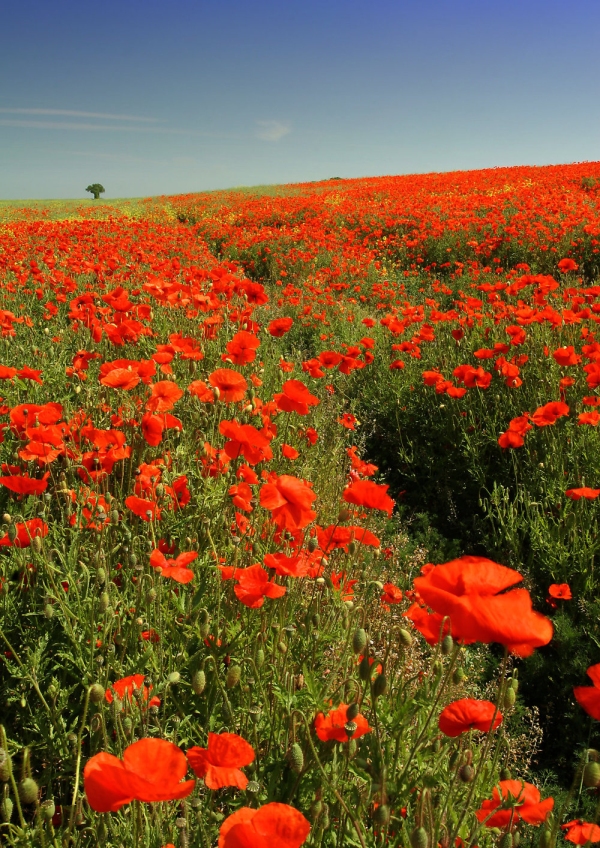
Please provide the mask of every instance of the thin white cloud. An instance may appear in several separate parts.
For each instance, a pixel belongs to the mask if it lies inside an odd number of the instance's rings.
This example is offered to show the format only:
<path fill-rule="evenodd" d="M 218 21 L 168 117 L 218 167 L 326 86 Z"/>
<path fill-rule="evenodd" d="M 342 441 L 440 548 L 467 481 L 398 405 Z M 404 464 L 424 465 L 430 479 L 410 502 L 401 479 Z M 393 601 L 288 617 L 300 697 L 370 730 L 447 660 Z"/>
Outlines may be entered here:
<path fill-rule="evenodd" d="M 256 136 L 261 139 L 269 141 L 278 141 L 291 132 L 291 127 L 276 120 L 268 120 L 264 121 L 258 121 L 256 122 L 259 128 L 256 132 Z"/>
<path fill-rule="evenodd" d="M 167 127 L 126 125 L 114 125 L 61 121 L 41 121 L 17 119 L 0 119 L 0 126 L 22 128 L 100 132 L 129 132 L 185 135 L 189 134 L 200 135 L 211 135 L 211 134 Z"/>
<path fill-rule="evenodd" d="M 70 110 L 38 108 L 16 108 L 0 107 L 0 113 L 7 114 L 34 115 L 61 116 L 70 117 L 89 118 L 109 120 L 119 120 L 135 122 L 156 123 L 159 119 L 155 118 L 127 115 Z"/>

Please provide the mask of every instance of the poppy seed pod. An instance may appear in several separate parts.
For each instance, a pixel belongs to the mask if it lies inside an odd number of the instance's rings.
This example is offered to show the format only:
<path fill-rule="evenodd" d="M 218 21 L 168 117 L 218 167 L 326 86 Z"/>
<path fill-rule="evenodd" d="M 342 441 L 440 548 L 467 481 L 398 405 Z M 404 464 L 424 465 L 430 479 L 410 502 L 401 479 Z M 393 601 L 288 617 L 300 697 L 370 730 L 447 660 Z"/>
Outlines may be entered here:
<path fill-rule="evenodd" d="M 511 833 L 505 833 L 501 838 L 498 844 L 499 848 L 513 848 L 513 837 Z"/>
<path fill-rule="evenodd" d="M 226 677 L 225 684 L 228 689 L 234 688 L 239 682 L 241 678 L 241 674 L 242 670 L 239 665 L 232 665 L 228 670 Z"/>
<path fill-rule="evenodd" d="M 256 666 L 259 668 L 263 666 L 265 661 L 265 654 L 263 648 L 258 648 L 256 654 Z"/>
<path fill-rule="evenodd" d="M 302 772 L 304 765 L 304 755 L 301 746 L 295 741 L 290 748 L 288 754 L 288 761 L 292 771 L 298 774 Z"/>
<path fill-rule="evenodd" d="M 429 838 L 427 832 L 423 826 L 417 827 L 411 832 L 410 837 L 410 841 L 412 848 L 428 848 L 429 842 Z"/>
<path fill-rule="evenodd" d="M 36 781 L 29 777 L 27 777 L 20 781 L 18 788 L 19 799 L 23 805 L 27 805 L 34 804 L 37 799 L 39 789 Z"/>
<path fill-rule="evenodd" d="M 359 654 L 363 653 L 366 647 L 367 643 L 367 636 L 366 631 L 362 628 L 358 628 L 355 632 L 353 638 L 352 646 L 355 654 Z"/>
<path fill-rule="evenodd" d="M 55 814 L 56 810 L 56 806 L 53 799 L 47 799 L 40 804 L 40 811 L 43 818 L 47 821 L 51 820 Z"/>
<path fill-rule="evenodd" d="M 96 573 L 98 582 L 103 585 L 106 579 L 106 572 L 104 568 L 100 567 L 99 566 Z"/>
<path fill-rule="evenodd" d="M 52 619 L 54 615 L 54 607 L 50 604 L 46 604 L 44 608 L 44 617 L 48 620 Z"/>
<path fill-rule="evenodd" d="M 465 679 L 466 675 L 464 668 L 459 667 L 454 670 L 452 678 L 454 684 L 457 685 L 461 683 Z"/>
<path fill-rule="evenodd" d="M 583 782 L 585 786 L 589 788 L 600 786 L 600 763 L 594 762 L 588 762 L 583 769 Z"/>
<path fill-rule="evenodd" d="M 177 671 L 173 671 L 175 672 L 170 673 L 167 678 L 167 682 L 171 685 L 175 685 L 179 683 L 181 679 L 181 674 Z"/>

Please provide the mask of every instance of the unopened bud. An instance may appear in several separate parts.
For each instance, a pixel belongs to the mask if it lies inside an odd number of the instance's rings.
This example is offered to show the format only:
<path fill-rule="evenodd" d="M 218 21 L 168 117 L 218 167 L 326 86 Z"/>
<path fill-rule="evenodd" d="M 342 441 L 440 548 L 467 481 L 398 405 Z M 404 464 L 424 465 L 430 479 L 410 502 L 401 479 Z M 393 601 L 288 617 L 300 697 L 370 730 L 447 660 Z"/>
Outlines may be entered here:
<path fill-rule="evenodd" d="M 241 678 L 241 674 L 242 670 L 239 665 L 234 665 L 229 668 L 227 673 L 225 682 L 228 689 L 234 688 L 239 682 Z"/>
<path fill-rule="evenodd" d="M 31 541 L 31 547 L 34 552 L 39 554 L 42 550 L 42 539 L 38 536 L 34 536 Z"/>
<path fill-rule="evenodd" d="M 0 748 L 0 781 L 5 783 L 9 781 L 12 773 L 12 762 L 9 754 L 2 748 Z"/>
<path fill-rule="evenodd" d="M 99 604 L 99 608 L 101 612 L 106 612 L 110 606 L 110 598 L 108 592 L 104 592 L 100 595 Z"/>
<path fill-rule="evenodd" d="M 366 653 L 362 659 L 359 666 L 359 675 L 360 679 L 364 682 L 370 681 L 371 677 L 371 666 L 368 655 Z"/>
<path fill-rule="evenodd" d="M 498 844 L 498 848 L 513 848 L 513 837 L 510 832 L 504 834 L 501 838 Z"/>
<path fill-rule="evenodd" d="M 466 675 L 464 668 L 459 667 L 454 670 L 452 678 L 454 684 L 459 685 L 465 679 Z"/>
<path fill-rule="evenodd" d="M 347 720 L 352 721 L 356 718 L 359 713 L 360 708 L 358 703 L 354 702 L 348 706 L 346 713 Z"/>
<path fill-rule="evenodd" d="M 263 666 L 265 661 L 265 654 L 263 648 L 258 648 L 256 654 L 256 666 L 259 668 Z"/>
<path fill-rule="evenodd" d="M 412 644 L 413 639 L 411 634 L 408 630 L 401 628 L 398 633 L 399 642 L 404 649 L 409 648 Z"/>
<path fill-rule="evenodd" d="M 13 803 L 10 797 L 6 796 L 0 804 L 0 820 L 5 823 L 10 822 L 13 810 Z"/>
<path fill-rule="evenodd" d="M 509 709 L 513 707 L 516 701 L 517 695 L 514 689 L 508 688 L 505 693 L 504 698 L 504 708 Z"/>
<path fill-rule="evenodd" d="M 505 767 L 501 769 L 500 774 L 500 779 L 503 780 L 510 780 L 512 779 L 512 775 L 511 770 Z"/>
<path fill-rule="evenodd" d="M 119 523 L 119 514 L 118 510 L 115 509 L 110 511 L 110 518 L 111 524 L 116 527 Z"/>
<path fill-rule="evenodd" d="M 20 781 L 18 788 L 19 799 L 23 805 L 27 805 L 34 804 L 37 799 L 39 790 L 36 781 L 29 777 L 27 777 Z"/>
<path fill-rule="evenodd" d="M 296 741 L 290 748 L 288 754 L 288 760 L 291 770 L 298 774 L 302 772 L 304 765 L 304 755 L 301 747 Z"/>
<path fill-rule="evenodd" d="M 382 671 L 375 679 L 372 689 L 373 693 L 373 697 L 376 699 L 383 695 L 387 689 L 387 680 L 385 675 Z"/>
<path fill-rule="evenodd" d="M 181 679 L 181 675 L 178 671 L 174 671 L 169 674 L 167 678 L 167 682 L 171 685 L 175 685 L 179 683 Z"/>
<path fill-rule="evenodd" d="M 588 762 L 583 769 L 583 782 L 586 787 L 590 788 L 600 786 L 600 763 L 596 762 Z"/>
<path fill-rule="evenodd" d="M 441 652 L 443 656 L 448 656 L 452 651 L 454 646 L 454 642 L 452 636 L 448 633 L 443 639 L 441 645 Z"/>
<path fill-rule="evenodd" d="M 318 544 L 317 540 L 315 537 L 311 537 L 308 542 L 307 545 L 307 549 L 309 553 L 313 553 L 316 549 Z"/>
<path fill-rule="evenodd" d="M 156 589 L 152 588 L 147 592 L 146 598 L 148 603 L 151 603 L 155 602 L 158 596 Z"/>
<path fill-rule="evenodd" d="M 347 521 L 351 518 L 352 514 L 350 510 L 346 508 L 342 507 L 338 514 L 338 523 L 342 523 Z"/>
<path fill-rule="evenodd" d="M 473 781 L 475 773 L 473 766 L 469 765 L 463 765 L 459 771 L 459 779 L 465 783 L 469 783 Z"/>
<path fill-rule="evenodd" d="M 380 826 L 385 826 L 389 822 L 390 816 L 390 810 L 387 804 L 380 804 L 376 809 L 373 816 L 373 819 L 376 824 Z"/>
<path fill-rule="evenodd" d="M 206 676 L 204 670 L 200 669 L 193 673 L 191 684 L 193 690 L 196 695 L 201 695 L 205 688 L 206 684 Z"/>
<path fill-rule="evenodd" d="M 17 530 L 16 525 L 15 525 L 11 523 L 8 527 L 7 534 L 8 538 L 11 543 L 16 539 L 17 535 Z"/>
<path fill-rule="evenodd" d="M 103 686 L 99 683 L 95 683 L 90 686 L 89 695 L 90 693 L 90 700 L 93 704 L 97 704 L 101 703 L 104 699 L 105 695 L 105 690 Z"/>
<path fill-rule="evenodd" d="M 50 604 L 46 604 L 44 608 L 44 612 L 43 613 L 45 618 L 48 620 L 52 619 L 54 615 L 54 607 Z"/>
<path fill-rule="evenodd" d="M 353 557 L 356 552 L 357 548 L 356 541 L 352 539 L 349 543 L 348 548 L 349 555 Z"/>
<path fill-rule="evenodd" d="M 429 842 L 429 838 L 427 832 L 423 826 L 414 829 L 410 835 L 410 842 L 412 848 L 428 848 Z"/>
<path fill-rule="evenodd" d="M 362 628 L 360 628 L 355 631 L 353 638 L 352 645 L 354 653 L 359 654 L 363 653 L 366 647 L 367 643 L 367 636 L 366 631 Z"/>

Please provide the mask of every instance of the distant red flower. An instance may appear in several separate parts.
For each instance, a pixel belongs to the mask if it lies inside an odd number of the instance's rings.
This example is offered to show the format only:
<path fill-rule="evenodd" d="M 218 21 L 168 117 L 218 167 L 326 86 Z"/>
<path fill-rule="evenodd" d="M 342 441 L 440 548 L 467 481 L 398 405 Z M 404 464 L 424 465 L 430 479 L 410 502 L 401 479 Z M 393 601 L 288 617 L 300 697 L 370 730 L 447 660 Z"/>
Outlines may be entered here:
<path fill-rule="evenodd" d="M 226 402 L 234 402 L 242 400 L 246 392 L 248 385 L 244 377 L 236 371 L 228 369 L 222 368 L 216 370 L 210 374 L 208 379 L 210 384 L 214 388 L 219 390 L 219 400 Z"/>
<path fill-rule="evenodd" d="M 593 686 L 578 686 L 573 689 L 574 695 L 577 701 L 587 714 L 596 720 L 600 721 L 600 664 L 596 664 L 588 668 L 586 673 L 592 681 Z"/>
<path fill-rule="evenodd" d="M 187 758 L 194 772 L 199 778 L 203 778 L 206 785 L 209 789 L 216 790 L 229 786 L 233 786 L 243 790 L 248 785 L 248 779 L 240 769 L 254 761 L 255 755 L 252 746 L 240 736 L 233 733 L 222 733 L 218 734 L 209 732 L 207 748 L 195 746 L 186 751 Z"/>
<path fill-rule="evenodd" d="M 550 597 L 558 599 L 567 600 L 572 599 L 572 595 L 570 587 L 566 582 L 562 584 L 551 584 L 548 591 Z"/>
<path fill-rule="evenodd" d="M 298 458 L 300 454 L 298 450 L 287 444 L 281 444 L 281 450 L 283 457 L 292 461 Z"/>
<path fill-rule="evenodd" d="M 160 520 L 161 511 L 157 504 L 153 501 L 148 500 L 135 496 L 129 496 L 125 501 L 125 505 L 136 515 L 146 521 L 153 520 Z"/>
<path fill-rule="evenodd" d="M 113 691 L 121 701 L 127 700 L 132 701 L 136 691 L 140 690 L 142 702 L 148 702 L 152 687 L 148 687 L 144 685 L 145 674 L 135 674 L 120 679 L 114 682 L 105 692 L 105 700 L 109 703 L 113 703 Z M 149 705 L 153 705 L 153 701 L 160 705 L 160 699 L 151 698 Z"/>
<path fill-rule="evenodd" d="M 588 412 L 583 412 L 578 415 L 578 425 L 582 425 L 597 426 L 600 422 L 600 413 L 596 410 Z"/>
<path fill-rule="evenodd" d="M 401 589 L 393 584 L 388 582 L 383 585 L 383 593 L 380 599 L 383 606 L 398 604 L 403 600 L 403 594 Z"/>
<path fill-rule="evenodd" d="M 17 523 L 15 526 L 17 531 L 14 540 L 11 541 L 8 531 L 0 540 L 0 547 L 6 547 L 25 548 L 29 547 L 33 538 L 38 537 L 45 537 L 48 533 L 48 527 L 41 518 L 29 519 L 22 523 Z"/>
<path fill-rule="evenodd" d="M 165 380 L 152 384 L 151 398 L 146 403 L 146 409 L 154 413 L 163 413 L 172 409 L 174 405 L 183 395 L 183 391 L 174 381 Z"/>
<path fill-rule="evenodd" d="M 491 701 L 465 698 L 453 702 L 443 709 L 438 720 L 439 729 L 448 737 L 456 737 L 472 729 L 488 732 L 492 729 L 492 719 L 494 730 L 502 723 L 503 718 L 502 713 L 496 710 L 496 706 Z"/>
<path fill-rule="evenodd" d="M 578 265 L 573 259 L 569 258 L 562 258 L 558 263 L 558 268 L 561 272 L 565 273 L 570 271 L 574 271 L 578 270 Z"/>
<path fill-rule="evenodd" d="M 21 495 L 35 495 L 42 494 L 47 488 L 47 482 L 50 472 L 46 472 L 42 479 L 34 479 L 25 474 L 16 474 L 6 477 L 0 477 L 0 484 L 12 491 Z"/>
<path fill-rule="evenodd" d="M 537 427 L 552 426 L 558 419 L 569 414 L 569 409 L 568 405 L 560 401 L 554 401 L 546 404 L 538 408 L 530 418 Z"/>
<path fill-rule="evenodd" d="M 388 485 L 380 485 L 368 480 L 359 480 L 352 483 L 343 493 L 342 497 L 347 503 L 372 509 L 375 509 L 387 512 L 390 517 L 394 507 L 394 501 L 387 494 L 389 487 Z"/>
<path fill-rule="evenodd" d="M 218 431 L 228 439 L 224 447 L 225 454 L 231 459 L 244 458 L 248 464 L 255 465 L 260 462 L 270 460 L 273 456 L 269 437 L 265 430 L 260 431 L 250 424 L 240 424 L 236 421 L 221 420 Z"/>
<path fill-rule="evenodd" d="M 315 731 L 318 737 L 322 741 L 326 741 L 335 740 L 341 742 L 347 742 L 350 738 L 356 739 L 372 731 L 372 729 L 363 715 L 359 713 L 353 720 L 357 726 L 350 737 L 345 727 L 348 723 L 347 712 L 348 708 L 348 704 L 340 704 L 340 706 L 330 711 L 326 716 L 322 713 L 318 714 L 315 720 Z"/>
<path fill-rule="evenodd" d="M 221 826 L 217 848 L 299 848 L 306 840 L 310 831 L 310 824 L 300 812 L 291 806 L 276 802 L 272 802 L 258 809 L 243 806 L 226 819 Z"/>
<path fill-rule="evenodd" d="M 600 827 L 593 823 L 587 823 L 580 819 L 577 819 L 561 825 L 561 829 L 566 830 L 565 839 L 577 845 L 585 845 L 588 843 L 595 843 L 600 841 Z"/>
<path fill-rule="evenodd" d="M 565 491 L 565 496 L 572 500 L 576 501 L 581 499 L 592 500 L 596 499 L 600 494 L 600 489 L 594 489 L 587 487 L 581 487 L 579 488 L 573 488 Z"/>
<path fill-rule="evenodd" d="M 136 371 L 125 368 L 117 368 L 108 372 L 105 376 L 100 379 L 101 384 L 108 387 L 121 389 L 127 391 L 136 387 L 140 381 L 140 376 Z"/>
<path fill-rule="evenodd" d="M 352 414 L 346 411 L 341 417 L 337 419 L 340 424 L 347 429 L 351 430 L 355 430 L 355 425 L 357 421 L 356 417 Z"/>
<path fill-rule="evenodd" d="M 108 753 L 102 752 L 92 757 L 86 764 L 84 771 L 84 789 L 91 808 L 97 812 L 113 812 L 134 800 L 146 802 L 168 801 L 184 798 L 190 795 L 195 785 L 195 780 L 182 781 L 187 771 L 187 761 L 182 751 L 172 742 L 156 738 L 144 738 L 125 748 L 122 760 Z"/>
<path fill-rule="evenodd" d="M 553 357 L 558 365 L 565 367 L 579 364 L 581 360 L 580 356 L 576 354 L 573 346 L 567 346 L 565 347 L 559 348 L 552 353 Z"/>
<path fill-rule="evenodd" d="M 188 392 L 199 399 L 203 403 L 214 403 L 215 399 L 215 396 L 211 388 L 208 387 L 205 382 L 201 380 L 198 380 L 191 383 L 188 387 Z"/>
<path fill-rule="evenodd" d="M 284 317 L 275 319 L 270 322 L 267 329 L 270 335 L 274 337 L 279 338 L 286 334 L 291 328 L 293 324 L 293 319 L 290 317 Z"/>
<path fill-rule="evenodd" d="M 554 798 L 548 798 L 542 801 L 539 790 L 532 784 L 516 780 L 499 781 L 492 791 L 492 799 L 484 801 L 479 810 L 475 811 L 475 815 L 480 822 L 485 822 L 486 827 L 506 827 L 511 821 L 515 824 L 521 819 L 530 824 L 537 826 L 546 820 L 554 806 Z M 514 803 L 504 809 L 500 809 L 505 803 L 509 802 L 514 798 Z"/>
<path fill-rule="evenodd" d="M 269 580 L 268 574 L 259 563 L 244 569 L 236 569 L 234 577 L 237 581 L 234 591 L 238 599 L 246 606 L 253 609 L 257 609 L 263 606 L 265 597 L 274 598 L 282 597 L 286 592 L 286 588 Z"/>
<path fill-rule="evenodd" d="M 238 365 L 243 365 L 252 362 L 256 357 L 256 350 L 260 345 L 260 341 L 256 335 L 243 330 L 235 334 L 233 338 L 226 346 L 227 353 L 222 355 L 223 361 L 228 361 Z"/>
<path fill-rule="evenodd" d="M 318 405 L 320 402 L 316 396 L 312 395 L 306 386 L 300 380 L 287 380 L 282 387 L 282 393 L 275 394 L 273 397 L 279 409 L 286 412 L 295 412 L 301 415 L 308 415 L 310 411 L 309 407 Z"/>

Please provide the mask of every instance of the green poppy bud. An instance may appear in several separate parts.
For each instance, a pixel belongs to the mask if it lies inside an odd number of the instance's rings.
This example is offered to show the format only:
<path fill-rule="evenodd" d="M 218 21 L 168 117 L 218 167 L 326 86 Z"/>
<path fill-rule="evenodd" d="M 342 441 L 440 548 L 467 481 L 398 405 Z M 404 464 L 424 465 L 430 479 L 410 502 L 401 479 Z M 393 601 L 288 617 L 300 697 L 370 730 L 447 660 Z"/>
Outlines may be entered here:
<path fill-rule="evenodd" d="M 318 544 L 317 540 L 315 537 L 311 537 L 308 542 L 307 545 L 307 549 L 309 553 L 313 553 L 316 549 Z"/>
<path fill-rule="evenodd" d="M 5 797 L 0 804 L 0 818 L 2 822 L 6 823 L 10 822 L 13 810 L 13 802 L 10 797 Z"/>
<path fill-rule="evenodd" d="M 362 654 L 366 648 L 367 642 L 367 636 L 366 631 L 362 628 L 360 628 L 355 631 L 352 644 L 353 650 L 355 654 Z"/>
<path fill-rule="evenodd" d="M 512 774 L 509 768 L 502 768 L 500 772 L 500 779 L 503 780 L 511 780 L 512 778 Z"/>
<path fill-rule="evenodd" d="M 100 596 L 99 603 L 99 610 L 104 613 L 109 609 L 110 605 L 110 597 L 107 592 L 103 592 Z"/>
<path fill-rule="evenodd" d="M 40 804 L 40 810 L 43 818 L 48 821 L 55 815 L 56 809 L 55 803 L 53 799 L 47 799 Z"/>
<path fill-rule="evenodd" d="M 105 696 L 105 690 L 103 686 L 99 683 L 95 683 L 90 686 L 89 695 L 90 693 L 90 699 L 93 704 L 99 704 L 104 700 Z"/>
<path fill-rule="evenodd" d="M 293 743 L 288 752 L 288 760 L 291 770 L 298 774 L 302 772 L 304 765 L 304 755 L 301 747 L 297 742 Z"/>
<path fill-rule="evenodd" d="M 423 826 L 417 827 L 411 832 L 410 837 L 411 848 L 428 848 L 429 844 L 429 838 L 427 832 Z"/>
<path fill-rule="evenodd" d="M 259 668 L 263 666 L 265 661 L 265 653 L 263 649 L 259 648 L 256 653 L 256 666 Z"/>
<path fill-rule="evenodd" d="M 454 646 L 454 642 L 452 636 L 448 633 L 443 639 L 441 645 L 441 652 L 443 656 L 448 656 L 452 651 Z"/>
<path fill-rule="evenodd" d="M 31 541 L 31 547 L 34 552 L 39 554 L 42 550 L 42 539 L 38 536 L 34 536 Z"/>
<path fill-rule="evenodd" d="M 54 607 L 50 604 L 46 604 L 44 607 L 44 611 L 43 613 L 45 618 L 48 620 L 52 619 L 54 616 Z"/>
<path fill-rule="evenodd" d="M 401 647 L 405 649 L 409 648 L 412 644 L 413 639 L 411 633 L 403 628 L 398 631 L 398 636 Z"/>
<path fill-rule="evenodd" d="M 96 572 L 98 581 L 100 584 L 104 584 L 104 583 L 106 579 L 106 572 L 104 568 L 100 567 L 99 567 Z"/>
<path fill-rule="evenodd" d="M 5 783 L 9 781 L 12 773 L 12 762 L 9 754 L 2 748 L 0 748 L 0 781 Z"/>
<path fill-rule="evenodd" d="M 589 788 L 600 786 L 600 763 L 596 762 L 588 762 L 583 769 L 583 782 L 585 786 Z"/>
<path fill-rule="evenodd" d="M 360 708 L 358 703 L 356 702 L 349 705 L 346 712 L 346 716 L 348 721 L 353 721 L 359 713 Z"/>
<path fill-rule="evenodd" d="M 232 665 L 228 670 L 225 682 L 226 688 L 231 689 L 235 687 L 239 682 L 241 678 L 242 668 L 238 665 Z"/>
<path fill-rule="evenodd" d="M 203 669 L 198 669 L 200 670 L 195 671 L 192 677 L 191 685 L 193 690 L 196 695 L 201 695 L 205 688 L 206 684 L 206 677 L 205 673 Z"/>
<path fill-rule="evenodd" d="M 382 804 L 377 807 L 374 813 L 373 817 L 374 823 L 380 826 L 385 826 L 389 822 L 390 816 L 390 810 L 387 804 Z"/>
<path fill-rule="evenodd" d="M 505 833 L 501 838 L 498 844 L 499 848 L 513 848 L 513 837 L 511 833 Z"/>
<path fill-rule="evenodd" d="M 151 603 L 155 602 L 158 596 L 156 589 L 152 588 L 147 592 L 146 598 L 147 602 Z"/>
<path fill-rule="evenodd" d="M 459 778 L 461 782 L 468 783 L 472 782 L 474 778 L 475 774 L 474 768 L 470 765 L 463 765 L 459 771 Z"/>
<path fill-rule="evenodd" d="M 464 668 L 459 667 L 454 670 L 452 678 L 454 684 L 459 685 L 465 679 L 466 675 Z"/>
<path fill-rule="evenodd" d="M 311 804 L 309 815 L 310 821 L 314 824 L 318 818 L 322 811 L 323 807 L 323 802 L 318 799 Z"/>
<path fill-rule="evenodd" d="M 504 708 L 509 709 L 513 707 L 516 701 L 517 695 L 514 689 L 508 688 L 505 693 L 504 698 Z"/>
<path fill-rule="evenodd" d="M 34 804 L 37 799 L 39 789 L 36 781 L 29 777 L 27 777 L 20 781 L 18 787 L 19 799 L 23 805 L 27 805 Z"/>
<path fill-rule="evenodd" d="M 175 685 L 179 683 L 181 679 L 181 675 L 178 671 L 174 671 L 168 675 L 167 680 L 170 685 Z"/>
<path fill-rule="evenodd" d="M 368 654 L 365 654 L 362 659 L 359 666 L 359 677 L 363 682 L 370 681 L 371 677 L 371 663 L 370 665 Z"/>
<path fill-rule="evenodd" d="M 382 671 L 382 673 L 378 675 L 373 683 L 373 697 L 376 699 L 383 695 L 387 689 L 387 680 L 385 675 Z"/>

